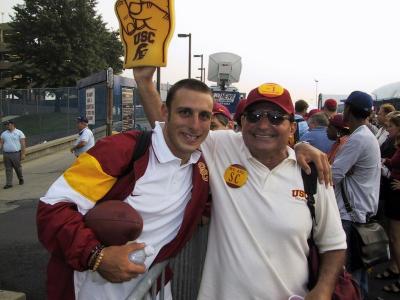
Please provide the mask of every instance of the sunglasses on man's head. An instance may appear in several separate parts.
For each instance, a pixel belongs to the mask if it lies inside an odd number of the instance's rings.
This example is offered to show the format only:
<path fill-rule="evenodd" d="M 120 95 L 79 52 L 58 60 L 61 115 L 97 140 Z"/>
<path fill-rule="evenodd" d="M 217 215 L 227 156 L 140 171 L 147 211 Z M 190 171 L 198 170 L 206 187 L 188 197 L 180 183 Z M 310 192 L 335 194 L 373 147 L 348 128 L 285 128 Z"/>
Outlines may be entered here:
<path fill-rule="evenodd" d="M 278 125 L 282 124 L 284 120 L 291 120 L 291 116 L 280 113 L 282 112 L 274 111 L 251 111 L 245 113 L 246 120 L 251 123 L 256 123 L 262 119 L 263 117 L 268 119 L 269 122 L 273 125 Z"/>

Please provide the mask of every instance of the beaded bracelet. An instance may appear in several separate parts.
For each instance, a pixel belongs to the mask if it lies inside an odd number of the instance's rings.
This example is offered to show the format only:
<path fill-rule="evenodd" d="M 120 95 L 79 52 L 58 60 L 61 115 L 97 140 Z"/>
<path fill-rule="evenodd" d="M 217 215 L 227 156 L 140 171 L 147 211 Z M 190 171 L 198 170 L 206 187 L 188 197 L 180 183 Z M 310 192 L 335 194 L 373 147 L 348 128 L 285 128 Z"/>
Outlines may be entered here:
<path fill-rule="evenodd" d="M 104 249 L 102 249 L 96 259 L 94 266 L 92 270 L 94 273 L 97 270 L 102 260 L 104 255 L 103 250 Z"/>
<path fill-rule="evenodd" d="M 106 246 L 99 244 L 91 251 L 90 257 L 88 263 L 88 268 L 92 270 L 93 270 L 93 268 L 97 258 L 99 255 L 102 249 Z"/>

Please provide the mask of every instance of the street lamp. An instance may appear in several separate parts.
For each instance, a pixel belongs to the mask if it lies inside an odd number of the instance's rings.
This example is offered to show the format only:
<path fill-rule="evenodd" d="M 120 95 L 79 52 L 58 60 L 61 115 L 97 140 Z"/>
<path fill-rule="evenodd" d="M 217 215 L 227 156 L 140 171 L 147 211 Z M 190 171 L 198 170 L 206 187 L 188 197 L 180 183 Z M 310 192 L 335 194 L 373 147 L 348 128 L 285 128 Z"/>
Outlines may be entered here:
<path fill-rule="evenodd" d="M 201 71 L 200 81 L 203 81 L 201 82 L 205 81 L 205 79 L 203 76 L 203 69 L 204 71 L 203 62 L 203 54 L 199 54 L 201 55 L 193 55 L 193 57 L 198 57 L 196 58 L 200 57 L 201 59 L 201 67 L 197 69 Z M 204 78 L 204 80 L 202 79 Z"/>
<path fill-rule="evenodd" d="M 188 78 L 191 78 L 191 33 L 187 33 L 189 34 L 178 34 L 178 37 L 183 38 L 184 38 L 188 37 L 189 39 L 189 47 L 188 62 L 189 66 L 188 64 Z"/>
<path fill-rule="evenodd" d="M 316 105 L 318 108 L 318 82 L 320 82 L 316 79 L 314 79 L 315 85 L 316 100 Z"/>

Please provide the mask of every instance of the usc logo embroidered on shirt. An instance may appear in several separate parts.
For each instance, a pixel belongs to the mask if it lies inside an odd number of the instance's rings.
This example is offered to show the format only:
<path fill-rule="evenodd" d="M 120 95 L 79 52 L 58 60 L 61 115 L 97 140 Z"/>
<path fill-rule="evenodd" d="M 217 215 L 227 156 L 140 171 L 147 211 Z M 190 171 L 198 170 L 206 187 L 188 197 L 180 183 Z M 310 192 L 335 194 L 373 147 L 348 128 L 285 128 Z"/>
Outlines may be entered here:
<path fill-rule="evenodd" d="M 199 162 L 201 163 L 198 163 L 199 172 L 203 180 L 203 181 L 208 182 L 208 170 L 206 166 L 203 162 Z"/>
<path fill-rule="evenodd" d="M 296 198 L 298 200 L 303 201 L 307 201 L 307 193 L 306 195 L 305 191 L 301 190 L 292 190 L 292 197 Z"/>

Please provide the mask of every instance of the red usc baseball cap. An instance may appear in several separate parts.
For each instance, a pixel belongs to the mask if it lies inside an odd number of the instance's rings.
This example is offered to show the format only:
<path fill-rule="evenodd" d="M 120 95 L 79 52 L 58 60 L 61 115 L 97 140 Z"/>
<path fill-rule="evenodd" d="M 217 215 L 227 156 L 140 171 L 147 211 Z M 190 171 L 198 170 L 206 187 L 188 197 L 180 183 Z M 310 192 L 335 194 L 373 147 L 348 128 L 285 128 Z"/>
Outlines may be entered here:
<path fill-rule="evenodd" d="M 292 100 L 288 90 L 287 90 L 278 84 L 274 83 L 265 83 L 250 91 L 248 95 L 244 110 L 245 111 L 252 105 L 259 102 L 268 102 L 273 103 L 277 105 L 290 115 L 294 114 L 294 108 Z"/>
<path fill-rule="evenodd" d="M 223 105 L 217 102 L 214 102 L 213 106 L 213 110 L 212 111 L 213 115 L 220 114 L 224 115 L 226 117 L 230 120 L 232 120 L 231 114 L 230 113 L 228 109 Z"/>

